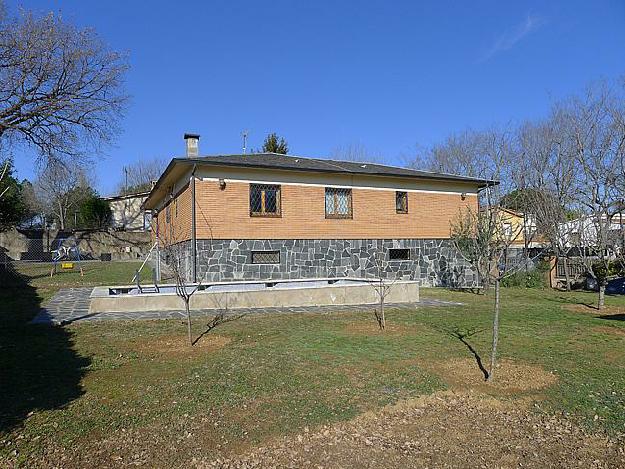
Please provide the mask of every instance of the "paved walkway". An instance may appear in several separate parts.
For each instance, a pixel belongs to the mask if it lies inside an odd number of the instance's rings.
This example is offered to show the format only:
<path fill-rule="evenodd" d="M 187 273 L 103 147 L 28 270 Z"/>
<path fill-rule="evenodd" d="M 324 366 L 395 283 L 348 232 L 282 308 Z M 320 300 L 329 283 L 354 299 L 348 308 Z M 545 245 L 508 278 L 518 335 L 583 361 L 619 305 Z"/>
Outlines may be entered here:
<path fill-rule="evenodd" d="M 90 295 L 92 288 L 71 288 L 61 290 L 43 307 L 38 315 L 31 322 L 35 324 L 45 324 L 64 325 L 79 321 L 122 320 L 182 319 L 186 316 L 183 310 L 175 311 L 121 312 L 89 313 Z M 364 310 L 372 310 L 373 305 L 331 305 L 325 306 L 270 308 L 248 308 L 232 309 L 227 313 L 232 315 L 251 314 L 304 313 L 360 312 Z M 463 304 L 431 299 L 423 299 L 417 303 L 403 303 L 399 304 L 387 303 L 384 307 L 395 310 L 410 309 L 421 306 L 455 306 Z M 193 310 L 191 316 L 210 316 L 215 314 L 215 310 Z"/>

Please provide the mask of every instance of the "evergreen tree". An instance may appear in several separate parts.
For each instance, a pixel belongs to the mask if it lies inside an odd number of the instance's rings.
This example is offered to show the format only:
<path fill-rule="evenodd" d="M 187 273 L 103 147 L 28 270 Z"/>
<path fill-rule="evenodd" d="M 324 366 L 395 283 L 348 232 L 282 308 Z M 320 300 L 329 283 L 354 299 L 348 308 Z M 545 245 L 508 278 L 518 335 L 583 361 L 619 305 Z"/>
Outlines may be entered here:
<path fill-rule="evenodd" d="M 85 197 L 80 205 L 79 211 L 80 217 L 83 227 L 95 229 L 100 229 L 106 226 L 111 216 L 111 211 L 108 202 L 101 199 L 95 191 L 91 191 L 91 193 Z"/>
<path fill-rule="evenodd" d="M 284 138 L 280 137 L 280 139 L 275 133 L 271 133 L 265 138 L 262 149 L 262 152 L 269 153 L 288 154 L 288 145 Z"/>
<path fill-rule="evenodd" d="M 14 170 L 12 160 L 7 160 L 0 163 L 0 231 L 3 231 L 19 224 L 27 216 L 27 209 L 22 196 L 22 185 L 13 175 Z"/>

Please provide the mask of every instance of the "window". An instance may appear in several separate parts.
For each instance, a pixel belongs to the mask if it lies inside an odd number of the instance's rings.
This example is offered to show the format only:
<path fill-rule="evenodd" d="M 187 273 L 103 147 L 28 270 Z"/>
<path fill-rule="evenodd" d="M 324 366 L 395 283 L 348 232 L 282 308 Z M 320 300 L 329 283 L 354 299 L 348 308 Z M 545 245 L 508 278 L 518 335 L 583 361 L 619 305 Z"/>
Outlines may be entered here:
<path fill-rule="evenodd" d="M 147 231 L 151 229 L 152 219 L 152 213 L 147 211 L 145 211 L 143 215 L 143 228 L 146 232 Z"/>
<path fill-rule="evenodd" d="M 279 185 L 250 184 L 250 216 L 258 216 L 277 217 L 281 216 L 281 189 Z"/>
<path fill-rule="evenodd" d="M 325 188 L 325 208 L 326 218 L 352 218 L 352 189 L 336 188 Z"/>
<path fill-rule="evenodd" d="M 410 260 L 410 249 L 406 248 L 395 248 L 393 249 L 389 249 L 389 260 L 392 261 Z"/>
<path fill-rule="evenodd" d="M 252 264 L 280 264 L 280 251 L 251 251 L 251 260 Z"/>
<path fill-rule="evenodd" d="M 166 223 L 170 223 L 171 219 L 171 204 L 169 204 L 166 206 L 165 213 Z"/>
<path fill-rule="evenodd" d="M 408 196 L 407 192 L 397 191 L 396 194 L 396 213 L 408 213 Z"/>
<path fill-rule="evenodd" d="M 504 235 L 506 239 L 511 239 L 513 235 L 512 228 L 512 224 L 510 223 L 503 223 L 503 235 Z"/>

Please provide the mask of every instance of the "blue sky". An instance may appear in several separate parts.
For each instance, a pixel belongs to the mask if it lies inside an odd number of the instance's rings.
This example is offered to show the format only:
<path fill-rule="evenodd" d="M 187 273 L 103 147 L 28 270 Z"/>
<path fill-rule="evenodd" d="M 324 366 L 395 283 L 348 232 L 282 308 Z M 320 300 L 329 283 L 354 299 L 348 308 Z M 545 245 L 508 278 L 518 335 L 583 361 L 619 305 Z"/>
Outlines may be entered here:
<path fill-rule="evenodd" d="M 461 129 L 504 125 L 545 115 L 552 101 L 579 91 L 591 81 L 601 78 L 614 79 L 625 73 L 625 1 L 514 2 L 510 1 L 432 2 L 344 1 L 149 1 L 7 1 L 13 12 L 19 7 L 41 11 L 58 10 L 69 22 L 94 28 L 112 48 L 129 52 L 131 68 L 126 82 L 132 100 L 117 142 L 96 163 L 95 173 L 100 193 L 111 193 L 120 179 L 123 165 L 142 158 L 179 156 L 184 153 L 183 132 L 201 133 L 200 152 L 206 154 L 241 152 L 241 130 L 248 129 L 251 148 L 259 148 L 266 133 L 274 131 L 288 140 L 292 153 L 305 156 L 328 156 L 338 147 L 357 143 L 398 163 L 413 153 L 416 145 L 430 145 Z M 27 155 L 15 155 L 20 177 L 32 177 L 32 159 Z"/>

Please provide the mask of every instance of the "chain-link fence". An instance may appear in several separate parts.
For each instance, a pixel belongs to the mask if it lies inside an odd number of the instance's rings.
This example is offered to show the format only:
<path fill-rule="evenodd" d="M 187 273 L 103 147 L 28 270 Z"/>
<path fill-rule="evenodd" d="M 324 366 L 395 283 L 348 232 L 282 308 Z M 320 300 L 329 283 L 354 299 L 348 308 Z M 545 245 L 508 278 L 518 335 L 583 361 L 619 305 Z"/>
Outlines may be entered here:
<path fill-rule="evenodd" d="M 101 261 L 95 260 L 69 261 L 48 262 L 34 261 L 16 260 L 4 257 L 0 253 L 0 287 L 7 287 L 18 286 L 47 277 L 62 276 L 67 273 L 75 272 L 83 275 L 87 275 L 101 268 Z"/>

